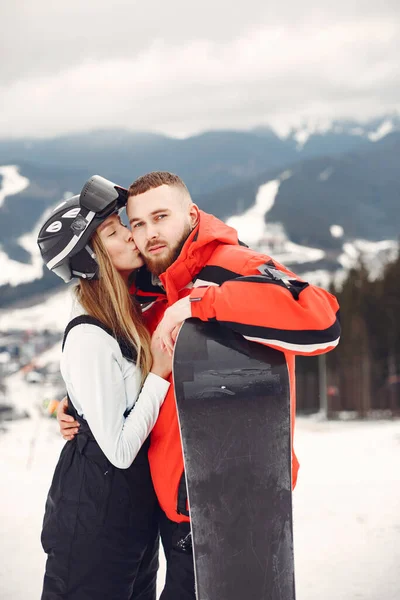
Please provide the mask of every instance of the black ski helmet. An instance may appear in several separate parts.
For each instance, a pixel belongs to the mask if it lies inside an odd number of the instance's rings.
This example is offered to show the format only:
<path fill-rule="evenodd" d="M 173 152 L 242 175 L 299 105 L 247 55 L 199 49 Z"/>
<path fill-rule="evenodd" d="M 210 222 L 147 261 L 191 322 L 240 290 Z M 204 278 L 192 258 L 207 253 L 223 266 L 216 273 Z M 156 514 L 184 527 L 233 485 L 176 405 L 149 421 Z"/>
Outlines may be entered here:
<path fill-rule="evenodd" d="M 89 241 L 94 232 L 110 215 L 118 212 L 126 203 L 128 194 L 127 190 L 98 175 L 94 175 L 84 185 L 80 194 L 72 197 L 58 205 L 53 211 L 41 228 L 37 241 L 43 260 L 48 268 L 68 283 L 75 276 L 86 279 L 98 279 L 98 264 Z"/>

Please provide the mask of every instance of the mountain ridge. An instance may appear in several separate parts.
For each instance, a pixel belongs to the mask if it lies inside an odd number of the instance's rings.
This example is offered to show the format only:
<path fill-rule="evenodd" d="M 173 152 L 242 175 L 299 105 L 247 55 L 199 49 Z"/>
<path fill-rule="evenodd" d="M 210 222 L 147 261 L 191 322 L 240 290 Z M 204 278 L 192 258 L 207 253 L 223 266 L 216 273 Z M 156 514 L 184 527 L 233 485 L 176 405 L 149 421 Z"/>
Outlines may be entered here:
<path fill-rule="evenodd" d="M 265 224 L 275 224 L 274 235 L 283 245 L 291 242 L 292 254 L 297 251 L 295 245 L 323 250 L 324 260 L 307 263 L 318 271 L 330 265 L 332 272 L 342 267 L 339 258 L 344 252 L 343 245 L 363 238 L 372 243 L 387 239 L 397 239 L 400 223 L 398 214 L 400 182 L 398 159 L 400 148 L 400 122 L 379 138 L 376 133 L 373 142 L 367 137 L 387 123 L 389 117 L 382 117 L 365 128 L 362 140 L 360 133 L 347 136 L 351 151 L 340 152 L 331 131 L 312 133 L 298 151 L 293 131 L 286 142 L 270 130 L 207 132 L 194 136 L 181 146 L 182 140 L 174 140 L 175 148 L 184 148 L 183 154 L 176 153 L 174 160 L 175 168 L 168 168 L 182 176 L 200 207 L 224 219 L 243 214 L 254 205 L 261 186 L 279 179 L 278 189 L 273 205 L 263 217 Z M 4 274 L 12 259 L 22 266 L 32 263 L 32 242 L 33 230 L 44 211 L 71 193 L 78 193 L 86 179 L 96 172 L 127 186 L 131 182 L 130 156 L 125 157 L 125 164 L 119 166 L 120 178 L 112 171 L 115 161 L 127 150 L 124 144 L 107 131 L 98 133 L 98 140 L 88 140 L 86 134 L 69 136 L 81 144 L 79 166 L 73 166 L 65 157 L 76 149 L 72 142 L 66 154 L 56 155 L 54 144 L 43 141 L 42 152 L 36 153 L 34 148 L 25 148 L 24 160 L 15 155 L 12 161 L 2 162 L 6 154 L 6 142 L 0 140 L 0 164 L 18 164 L 19 176 L 29 179 L 29 185 L 19 193 L 6 196 L 0 207 L 0 264 Z M 4 277 L 0 282 L 0 306 L 6 306 L 19 298 L 57 287 L 51 274 L 42 270 L 42 277 L 12 286 Z M 86 153 L 81 141 L 86 139 L 88 145 L 98 144 L 97 155 L 103 164 L 110 160 L 110 147 L 120 147 L 108 173 L 95 168 L 96 158 Z M 331 152 L 307 156 L 307 143 L 315 142 L 318 137 Z M 152 146 L 154 140 L 169 147 L 170 137 L 142 133 L 136 135 L 136 141 L 142 136 Z M 331 234 L 332 225 L 343 227 L 343 235 L 335 237 Z M 43 162 L 45 152 L 53 155 L 54 166 Z M 132 142 L 131 132 L 120 131 L 120 136 Z M 274 154 L 280 148 L 273 166 L 268 157 Z M 58 148 L 63 147 L 65 139 L 57 138 Z M 101 146 L 106 136 L 112 145 Z M 264 144 L 269 147 L 269 155 L 263 154 Z M 193 153 L 199 152 L 199 160 L 194 162 Z M 0 173 L 0 191 L 5 180 Z M 268 240 L 272 240 L 270 228 L 266 233 Z M 150 163 L 151 152 L 148 148 L 147 159 Z M 263 141 L 253 145 L 255 137 Z M 190 175 L 189 180 L 184 176 L 185 169 Z M 352 147 L 355 137 L 360 143 Z M 307 269 L 306 264 L 299 267 L 300 271 Z M 21 140 L 13 149 L 23 146 Z M 34 161 L 25 160 L 28 153 Z M 29 244 L 21 242 L 29 236 Z M 166 168 L 167 160 L 159 168 Z M 352 121 L 347 127 L 355 128 Z"/>

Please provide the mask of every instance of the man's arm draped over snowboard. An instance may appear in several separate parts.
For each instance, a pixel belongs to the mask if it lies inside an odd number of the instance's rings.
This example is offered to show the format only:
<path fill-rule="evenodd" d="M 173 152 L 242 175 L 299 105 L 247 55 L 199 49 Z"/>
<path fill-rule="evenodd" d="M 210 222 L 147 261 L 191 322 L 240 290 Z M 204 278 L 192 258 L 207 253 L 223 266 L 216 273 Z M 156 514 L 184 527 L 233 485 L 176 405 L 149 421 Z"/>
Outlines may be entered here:
<path fill-rule="evenodd" d="M 228 271 L 219 265 L 225 262 L 228 248 L 223 246 L 215 254 L 215 266 L 209 263 L 200 274 L 199 279 L 189 296 L 190 306 L 187 298 L 181 300 L 174 306 L 167 309 L 160 331 L 163 340 L 170 339 L 171 331 L 186 318 L 191 315 L 204 321 L 217 321 L 241 334 L 249 340 L 262 343 L 288 353 L 311 356 L 324 353 L 333 349 L 338 344 L 340 335 L 339 308 L 336 298 L 329 292 L 301 280 L 293 273 L 269 257 L 238 247 L 239 252 L 233 247 L 229 247 L 229 262 L 236 261 L 236 272 Z M 218 285 L 214 284 L 217 278 L 230 277 Z M 207 285 L 207 273 L 213 276 L 214 281 Z"/>

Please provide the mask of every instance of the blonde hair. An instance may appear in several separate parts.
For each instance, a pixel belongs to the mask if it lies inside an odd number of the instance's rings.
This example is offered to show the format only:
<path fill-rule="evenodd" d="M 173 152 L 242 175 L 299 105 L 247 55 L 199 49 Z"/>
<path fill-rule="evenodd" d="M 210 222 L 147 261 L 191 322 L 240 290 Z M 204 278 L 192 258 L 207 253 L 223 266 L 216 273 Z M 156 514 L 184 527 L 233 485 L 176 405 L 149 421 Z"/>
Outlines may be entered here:
<path fill-rule="evenodd" d="M 137 357 L 137 363 L 141 369 L 142 383 L 152 367 L 152 355 L 150 349 L 150 335 L 143 321 L 140 307 L 136 301 L 131 298 L 126 284 L 112 263 L 108 253 L 97 232 L 91 237 L 91 243 L 99 265 L 99 279 L 89 281 L 81 279 L 75 290 L 77 299 L 87 313 L 100 321 L 113 332 L 116 338 L 122 338 L 136 349 Z"/>

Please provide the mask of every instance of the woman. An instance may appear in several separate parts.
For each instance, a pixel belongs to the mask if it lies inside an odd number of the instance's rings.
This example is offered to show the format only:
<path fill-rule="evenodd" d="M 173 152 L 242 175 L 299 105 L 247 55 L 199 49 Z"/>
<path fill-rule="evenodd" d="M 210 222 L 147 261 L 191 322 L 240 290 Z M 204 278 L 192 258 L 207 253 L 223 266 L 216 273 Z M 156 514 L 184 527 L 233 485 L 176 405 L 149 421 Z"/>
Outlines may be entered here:
<path fill-rule="evenodd" d="M 114 185 L 112 199 L 102 200 L 102 188 L 111 184 L 97 176 L 90 180 L 81 193 L 58 206 L 44 224 L 39 234 L 38 242 L 45 264 L 65 281 L 78 277 L 79 283 L 75 290 L 81 314 L 69 322 L 64 335 L 61 371 L 66 385 L 71 413 L 80 424 L 79 434 L 65 445 L 56 468 L 46 505 L 41 542 L 48 556 L 41 600 L 155 600 L 158 548 L 157 504 L 151 480 L 147 456 L 147 439 L 169 387 L 167 379 L 171 371 L 171 359 L 149 335 L 142 321 L 140 309 L 132 302 L 126 285 L 131 274 L 143 264 L 129 231 L 120 221 L 118 211 L 125 202 L 125 191 Z"/>

